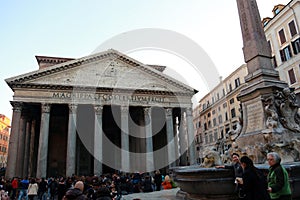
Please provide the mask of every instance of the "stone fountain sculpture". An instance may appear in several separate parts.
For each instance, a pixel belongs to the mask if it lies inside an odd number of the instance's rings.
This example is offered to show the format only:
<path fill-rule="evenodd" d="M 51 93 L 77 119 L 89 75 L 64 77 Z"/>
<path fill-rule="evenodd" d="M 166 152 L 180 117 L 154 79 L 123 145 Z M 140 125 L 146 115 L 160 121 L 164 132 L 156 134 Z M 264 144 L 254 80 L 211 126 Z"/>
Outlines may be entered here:
<path fill-rule="evenodd" d="M 266 39 L 261 23 L 259 12 L 255 0 L 237 0 L 237 2 L 244 45 L 243 49 L 245 61 L 247 64 L 248 74 L 245 78 L 246 86 L 240 93 L 238 97 L 242 107 L 242 114 L 240 122 L 234 130 L 230 130 L 226 135 L 226 139 L 221 139 L 216 143 L 216 147 L 207 151 L 204 161 L 200 166 L 178 167 L 173 170 L 174 174 L 174 178 L 178 183 L 181 189 L 179 195 L 184 194 L 187 199 L 212 199 L 227 200 L 234 199 L 234 178 L 233 171 L 222 169 L 216 169 L 211 167 L 220 163 L 220 159 L 224 162 L 228 162 L 229 155 L 234 152 L 251 157 L 260 169 L 267 171 L 269 166 L 261 163 L 266 163 L 266 155 L 268 152 L 275 151 L 281 155 L 283 164 L 286 168 L 289 174 L 293 193 L 293 199 L 300 199 L 300 179 L 300 164 L 299 160 L 300 148 L 300 113 L 299 104 L 296 99 L 293 89 L 289 88 L 285 82 L 279 80 L 279 76 L 278 72 L 274 70 L 271 60 L 271 51 Z"/>

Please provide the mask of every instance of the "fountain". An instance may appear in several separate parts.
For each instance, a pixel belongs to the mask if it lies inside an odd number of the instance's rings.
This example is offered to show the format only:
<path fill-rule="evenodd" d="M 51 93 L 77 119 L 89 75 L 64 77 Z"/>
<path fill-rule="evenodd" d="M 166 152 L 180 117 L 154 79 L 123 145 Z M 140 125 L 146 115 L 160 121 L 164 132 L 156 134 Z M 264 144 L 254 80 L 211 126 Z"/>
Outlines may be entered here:
<path fill-rule="evenodd" d="M 260 17 L 256 2 L 255 0 L 237 0 L 237 2 L 244 45 L 243 51 L 248 70 L 248 74 L 245 78 L 246 86 L 240 93 L 238 97 L 242 107 L 242 118 L 236 129 L 232 130 L 227 133 L 226 138 L 217 142 L 215 149 L 207 150 L 206 156 L 201 166 L 194 166 L 176 167 L 172 169 L 173 177 L 181 189 L 177 195 L 192 200 L 196 199 L 201 200 L 211 199 L 218 200 L 227 200 L 234 199 L 234 172 L 227 169 L 215 169 L 213 165 L 219 165 L 221 161 L 227 162 L 229 155 L 235 152 L 241 155 L 247 155 L 253 160 L 257 167 L 267 173 L 269 167 L 266 163 L 266 156 L 268 152 L 275 151 L 281 156 L 283 166 L 288 170 L 293 199 L 300 199 L 300 112 L 299 106 L 292 88 L 289 88 L 285 82 L 279 80 L 278 72 L 274 70 L 271 60 L 271 52 L 261 25 Z M 230 149 L 221 149 L 229 145 Z"/>

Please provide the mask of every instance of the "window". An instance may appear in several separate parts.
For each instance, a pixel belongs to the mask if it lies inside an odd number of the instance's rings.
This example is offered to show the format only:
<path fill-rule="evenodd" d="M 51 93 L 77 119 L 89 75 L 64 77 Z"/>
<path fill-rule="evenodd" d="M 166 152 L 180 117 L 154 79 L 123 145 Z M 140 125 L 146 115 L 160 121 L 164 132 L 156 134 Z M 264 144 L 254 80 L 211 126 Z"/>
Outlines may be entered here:
<path fill-rule="evenodd" d="M 236 79 L 235 80 L 235 86 L 236 88 L 240 86 L 240 79 L 238 78 Z"/>
<path fill-rule="evenodd" d="M 232 86 L 230 82 L 229 87 L 229 92 L 233 91 L 232 90 Z"/>
<path fill-rule="evenodd" d="M 225 113 L 225 121 L 229 120 L 228 119 L 228 115 L 226 111 Z"/>
<path fill-rule="evenodd" d="M 230 99 L 230 104 L 233 104 L 234 102 L 234 98 Z"/>
<path fill-rule="evenodd" d="M 292 70 L 291 68 L 288 72 L 290 81 L 290 84 L 294 84 L 296 82 L 296 78 L 294 72 L 293 68 Z"/>
<path fill-rule="evenodd" d="M 208 124 L 204 123 L 204 128 L 205 132 L 207 129 L 207 125 Z"/>
<path fill-rule="evenodd" d="M 226 108 L 227 107 L 227 103 L 226 102 L 223 104 L 223 108 Z"/>
<path fill-rule="evenodd" d="M 229 127 L 226 127 L 225 130 L 226 133 L 228 133 L 230 129 Z"/>
<path fill-rule="evenodd" d="M 277 66 L 277 64 L 275 56 L 273 56 L 271 61 L 272 63 L 272 65 L 275 69 Z"/>
<path fill-rule="evenodd" d="M 299 38 L 293 42 L 292 43 L 293 51 L 295 55 L 299 53 L 300 51 L 300 38 Z"/>
<path fill-rule="evenodd" d="M 223 121 L 222 120 L 222 115 L 219 115 L 218 118 L 220 125 Z"/>
<path fill-rule="evenodd" d="M 215 100 L 214 101 L 214 97 L 212 97 L 212 104 L 214 104 Z"/>
<path fill-rule="evenodd" d="M 209 136 L 209 142 L 212 143 L 213 141 L 213 135 L 211 133 Z"/>
<path fill-rule="evenodd" d="M 214 115 L 216 111 L 214 109 L 212 112 L 213 116 Z"/>
<path fill-rule="evenodd" d="M 279 32 L 279 37 L 282 45 L 283 44 L 287 41 L 286 40 L 285 34 L 283 29 L 282 28 Z"/>
<path fill-rule="evenodd" d="M 221 138 L 224 138 L 224 132 L 222 128 L 221 131 Z"/>
<path fill-rule="evenodd" d="M 216 126 L 217 124 L 216 118 L 214 118 L 213 121 L 213 126 Z"/>
<path fill-rule="evenodd" d="M 196 148 L 196 151 L 200 151 L 200 147 L 198 145 Z"/>
<path fill-rule="evenodd" d="M 280 53 L 282 62 L 289 60 L 292 56 L 290 46 L 289 45 L 282 50 L 280 50 Z"/>
<path fill-rule="evenodd" d="M 220 96 L 219 98 L 219 93 L 217 93 L 217 100 L 219 100 Z"/>
<path fill-rule="evenodd" d="M 208 141 L 208 135 L 205 135 L 205 142 L 207 145 Z"/>
<path fill-rule="evenodd" d="M 218 139 L 218 135 L 216 130 L 214 133 L 214 137 L 215 141 Z"/>
<path fill-rule="evenodd" d="M 232 109 L 231 110 L 231 116 L 232 118 L 236 117 L 236 115 L 235 108 L 234 108 Z"/>
<path fill-rule="evenodd" d="M 271 51 L 272 51 L 272 48 L 270 40 L 267 41 Z"/>
<path fill-rule="evenodd" d="M 276 15 L 280 12 L 280 8 L 276 8 L 274 11 L 275 15 Z"/>
<path fill-rule="evenodd" d="M 224 97 L 225 95 L 225 89 L 222 89 L 223 95 Z"/>
<path fill-rule="evenodd" d="M 211 121 L 208 121 L 208 128 L 211 128 Z"/>
<path fill-rule="evenodd" d="M 291 37 L 292 37 L 297 34 L 297 32 L 294 21 L 292 21 L 287 25 L 289 25 L 290 33 L 291 33 Z"/>
<path fill-rule="evenodd" d="M 211 115 L 210 111 L 207 115 L 208 119 Z"/>

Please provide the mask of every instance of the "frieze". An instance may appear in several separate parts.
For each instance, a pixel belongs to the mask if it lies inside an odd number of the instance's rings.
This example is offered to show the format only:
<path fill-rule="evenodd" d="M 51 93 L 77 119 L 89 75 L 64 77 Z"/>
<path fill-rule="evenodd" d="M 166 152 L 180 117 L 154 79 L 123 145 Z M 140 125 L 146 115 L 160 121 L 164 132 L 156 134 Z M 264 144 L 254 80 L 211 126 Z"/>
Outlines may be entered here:
<path fill-rule="evenodd" d="M 128 96 L 130 95 L 116 94 L 109 94 L 89 93 L 85 93 L 67 92 L 53 92 L 52 97 L 52 98 L 57 99 L 64 99 L 83 100 L 92 100 L 99 101 L 97 100 L 104 101 L 117 101 L 136 102 L 149 102 L 164 103 L 165 101 L 165 97 L 145 96 L 134 95 Z"/>

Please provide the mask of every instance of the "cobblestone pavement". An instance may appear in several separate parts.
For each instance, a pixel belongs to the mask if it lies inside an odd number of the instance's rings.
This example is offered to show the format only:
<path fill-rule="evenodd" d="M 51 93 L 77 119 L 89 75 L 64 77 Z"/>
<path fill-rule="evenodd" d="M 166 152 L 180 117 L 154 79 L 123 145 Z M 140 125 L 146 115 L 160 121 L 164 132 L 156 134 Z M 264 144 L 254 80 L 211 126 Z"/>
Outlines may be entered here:
<path fill-rule="evenodd" d="M 180 188 L 174 188 L 176 189 L 165 190 L 148 193 L 137 193 L 128 195 L 124 195 L 122 198 L 122 200 L 181 200 L 181 198 L 176 198 L 176 194 L 179 189 Z"/>

